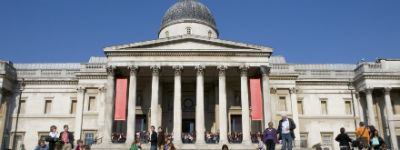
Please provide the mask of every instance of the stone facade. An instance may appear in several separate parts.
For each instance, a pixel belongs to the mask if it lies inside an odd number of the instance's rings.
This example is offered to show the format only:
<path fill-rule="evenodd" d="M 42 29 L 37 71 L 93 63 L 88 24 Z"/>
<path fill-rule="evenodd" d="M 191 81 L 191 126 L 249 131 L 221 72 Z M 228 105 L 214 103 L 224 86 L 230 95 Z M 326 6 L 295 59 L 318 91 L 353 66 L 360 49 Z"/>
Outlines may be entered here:
<path fill-rule="evenodd" d="M 163 26 L 158 39 L 147 41 L 107 47 L 104 50 L 106 57 L 91 57 L 87 63 L 13 63 L 4 61 L 0 61 L 0 128 L 1 149 L 12 148 L 13 143 L 19 144 L 24 143 L 27 149 L 33 149 L 40 137 L 48 134 L 51 125 L 57 125 L 59 132 L 64 124 L 68 124 L 76 139 L 99 139 L 92 147 L 96 149 L 127 149 L 134 138 L 138 119 L 147 122 L 139 128 L 148 130 L 151 125 L 164 127 L 167 132 L 173 133 L 175 139 L 180 139 L 185 120 L 194 122 L 196 137 L 204 137 L 205 131 L 220 134 L 219 144 L 206 144 L 204 139 L 198 138 L 194 144 L 182 144 L 182 140 L 173 140 L 179 149 L 219 149 L 222 144 L 228 144 L 231 149 L 253 149 L 250 133 L 262 131 L 271 120 L 276 126 L 282 113 L 288 114 L 297 123 L 295 147 L 310 148 L 316 145 L 331 149 L 340 149 L 334 139 L 341 127 L 345 127 L 348 133 L 353 136 L 359 122 L 363 121 L 376 127 L 392 149 L 398 149 L 397 138 L 400 134 L 400 59 L 378 59 L 374 62 L 360 62 L 356 64 L 288 64 L 283 56 L 272 56 L 273 48 L 219 39 L 215 26 L 185 17 L 184 20 L 171 20 L 177 23 Z M 119 122 L 113 121 L 115 82 L 117 78 L 128 78 L 127 116 L 126 121 Z M 263 121 L 252 121 L 248 78 L 260 78 L 262 87 Z M 242 144 L 229 144 L 228 135 L 233 132 L 232 121 L 235 116 L 240 118 L 243 138 Z M 112 143 L 111 135 L 118 131 L 122 131 L 127 135 L 125 144 Z M 201 7 L 200 11 L 209 11 L 199 4 L 195 5 Z M 195 16 L 201 19 L 209 16 L 207 12 L 207 16 Z M 185 0 L 185 2 L 198 2 L 194 0 Z M 149 144 L 144 144 L 143 148 L 148 148 Z M 214 18 L 205 18 L 209 21 Z"/>

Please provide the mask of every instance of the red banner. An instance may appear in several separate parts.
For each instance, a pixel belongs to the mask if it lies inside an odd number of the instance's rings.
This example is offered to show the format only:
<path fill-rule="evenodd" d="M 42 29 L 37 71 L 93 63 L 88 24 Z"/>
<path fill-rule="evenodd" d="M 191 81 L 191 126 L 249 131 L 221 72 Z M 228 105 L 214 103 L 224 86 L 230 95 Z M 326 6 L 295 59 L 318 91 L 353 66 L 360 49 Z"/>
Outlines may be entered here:
<path fill-rule="evenodd" d="M 250 79 L 250 87 L 251 105 L 251 112 L 252 120 L 261 120 L 263 119 L 262 110 L 262 99 L 261 88 L 260 79 L 258 78 L 256 79 Z"/>
<path fill-rule="evenodd" d="M 129 81 L 125 78 L 118 78 L 116 81 L 116 85 L 115 92 L 116 90 L 115 101 L 114 120 L 125 120 L 126 118 L 126 112 L 127 94 L 127 81 Z"/>

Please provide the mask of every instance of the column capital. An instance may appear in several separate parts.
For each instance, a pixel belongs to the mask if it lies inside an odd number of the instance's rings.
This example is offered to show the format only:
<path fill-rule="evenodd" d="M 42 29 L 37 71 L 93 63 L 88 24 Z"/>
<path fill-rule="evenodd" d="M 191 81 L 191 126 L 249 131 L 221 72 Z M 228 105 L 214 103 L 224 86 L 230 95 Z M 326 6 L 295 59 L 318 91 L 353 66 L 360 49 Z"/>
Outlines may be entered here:
<path fill-rule="evenodd" d="M 260 71 L 263 73 L 261 74 L 265 74 L 268 75 L 270 72 L 271 71 L 271 67 L 262 65 L 261 67 L 260 65 Z"/>
<path fill-rule="evenodd" d="M 76 89 L 78 93 L 84 93 L 86 89 L 84 88 L 86 87 L 79 87 Z"/>
<path fill-rule="evenodd" d="M 105 92 L 106 91 L 106 87 L 102 86 L 104 87 L 100 87 L 97 89 L 101 92 Z"/>
<path fill-rule="evenodd" d="M 277 92 L 277 88 L 276 87 L 272 87 L 270 90 L 271 95 L 272 94 L 276 94 Z"/>
<path fill-rule="evenodd" d="M 296 94 L 298 90 L 296 87 L 293 87 L 289 89 L 290 94 Z"/>
<path fill-rule="evenodd" d="M 197 65 L 196 67 L 195 65 L 195 70 L 197 70 L 197 74 L 199 75 L 200 74 L 204 74 L 205 66 L 203 65 Z"/>
<path fill-rule="evenodd" d="M 130 65 L 132 66 L 128 66 L 128 68 L 130 72 L 131 76 L 133 74 L 137 74 L 138 70 L 139 72 L 139 67 L 135 65 Z"/>
<path fill-rule="evenodd" d="M 245 65 L 241 65 L 243 66 L 239 66 L 239 69 L 242 76 L 247 76 L 248 74 L 248 72 L 249 66 Z"/>
<path fill-rule="evenodd" d="M 221 66 L 217 66 L 219 76 L 220 75 L 221 77 L 221 75 L 225 75 L 225 73 L 228 67 L 225 65 L 219 65 Z"/>
<path fill-rule="evenodd" d="M 390 93 L 392 89 L 392 87 L 384 87 L 384 90 L 383 90 L 385 94 L 390 94 Z"/>
<path fill-rule="evenodd" d="M 116 67 L 114 66 L 107 66 L 106 70 L 108 75 L 114 75 L 115 73 L 115 71 Z"/>
<path fill-rule="evenodd" d="M 175 70 L 174 71 L 175 75 L 176 75 L 180 76 L 183 70 L 183 66 L 181 65 L 176 65 L 171 67 Z"/>
<path fill-rule="evenodd" d="M 158 76 L 160 72 L 161 68 L 159 65 L 152 65 L 154 66 L 150 66 L 150 68 L 152 71 L 153 77 L 154 75 Z"/>
<path fill-rule="evenodd" d="M 375 89 L 371 87 L 368 87 L 362 90 L 366 93 L 364 94 L 372 94 L 372 91 Z"/>

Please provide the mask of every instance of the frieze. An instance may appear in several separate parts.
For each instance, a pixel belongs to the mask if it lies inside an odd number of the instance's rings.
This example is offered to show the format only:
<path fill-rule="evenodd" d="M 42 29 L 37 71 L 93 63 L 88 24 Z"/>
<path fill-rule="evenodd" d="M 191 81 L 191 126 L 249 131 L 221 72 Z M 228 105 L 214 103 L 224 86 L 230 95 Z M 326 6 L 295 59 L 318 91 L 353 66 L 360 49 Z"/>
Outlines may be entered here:
<path fill-rule="evenodd" d="M 78 84 L 78 80 L 65 81 L 63 80 L 54 81 L 48 80 L 30 80 L 23 82 L 28 85 L 28 84 L 31 85 L 76 85 Z"/>
<path fill-rule="evenodd" d="M 258 57 L 266 57 L 270 56 L 270 53 L 260 52 L 216 52 L 212 51 L 202 52 L 178 52 L 174 51 L 168 52 L 137 52 L 131 51 L 117 52 L 113 51 L 115 52 L 105 52 L 107 56 L 239 56 Z"/>

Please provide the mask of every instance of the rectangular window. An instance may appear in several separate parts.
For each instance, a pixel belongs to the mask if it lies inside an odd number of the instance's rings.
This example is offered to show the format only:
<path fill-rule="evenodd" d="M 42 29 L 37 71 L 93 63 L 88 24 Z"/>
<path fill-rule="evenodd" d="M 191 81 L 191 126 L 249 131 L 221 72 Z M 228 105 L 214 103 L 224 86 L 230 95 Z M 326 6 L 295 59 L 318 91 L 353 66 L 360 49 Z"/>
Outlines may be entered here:
<path fill-rule="evenodd" d="M 71 114 L 75 114 L 76 110 L 77 100 L 72 100 L 71 103 L 71 108 L 70 112 Z"/>
<path fill-rule="evenodd" d="M 92 131 L 94 130 L 90 131 L 83 131 L 82 136 L 83 134 L 84 139 L 84 141 L 83 139 L 85 145 L 87 145 L 92 146 L 90 145 L 94 144 L 95 139 L 96 137 L 95 138 L 96 131 Z"/>
<path fill-rule="evenodd" d="M 96 98 L 94 97 L 89 97 L 89 100 L 88 111 L 95 111 L 96 105 L 95 107 Z"/>
<path fill-rule="evenodd" d="M 396 100 L 393 98 L 391 99 L 392 103 L 393 109 L 394 114 L 400 114 L 400 101 Z"/>
<path fill-rule="evenodd" d="M 12 132 L 11 135 L 9 148 L 12 149 L 12 144 L 14 143 L 16 148 L 19 148 L 20 145 L 24 143 L 24 133 L 22 132 L 17 132 L 15 135 L 15 132 Z M 14 140 L 14 136 L 16 136 L 16 142 L 12 141 Z"/>
<path fill-rule="evenodd" d="M 300 147 L 303 148 L 307 148 L 308 146 L 308 134 L 307 133 L 304 133 L 300 134 Z"/>
<path fill-rule="evenodd" d="M 20 114 L 24 114 L 25 112 L 25 107 L 26 101 L 25 100 L 21 100 L 20 105 Z"/>
<path fill-rule="evenodd" d="M 321 113 L 325 115 L 327 114 L 327 101 L 325 100 L 321 100 Z"/>
<path fill-rule="evenodd" d="M 352 106 L 351 101 L 345 101 L 345 110 L 347 115 L 353 114 L 352 113 Z"/>
<path fill-rule="evenodd" d="M 51 112 L 52 101 L 51 100 L 47 100 L 46 99 L 45 104 L 44 114 L 47 114 Z"/>
<path fill-rule="evenodd" d="M 300 100 L 298 101 L 297 102 L 298 114 L 303 114 L 303 101 Z"/>
<path fill-rule="evenodd" d="M 282 111 L 286 111 L 287 110 L 286 105 L 286 97 L 284 96 L 280 96 L 279 99 L 279 107 L 280 109 L 278 110 Z"/>
<path fill-rule="evenodd" d="M 323 133 L 321 134 L 322 138 L 322 145 L 328 145 L 326 146 L 332 145 L 332 134 L 328 133 Z"/>
<path fill-rule="evenodd" d="M 49 136 L 49 132 L 38 132 L 38 139 L 41 140 L 47 140 L 45 139 Z"/>

